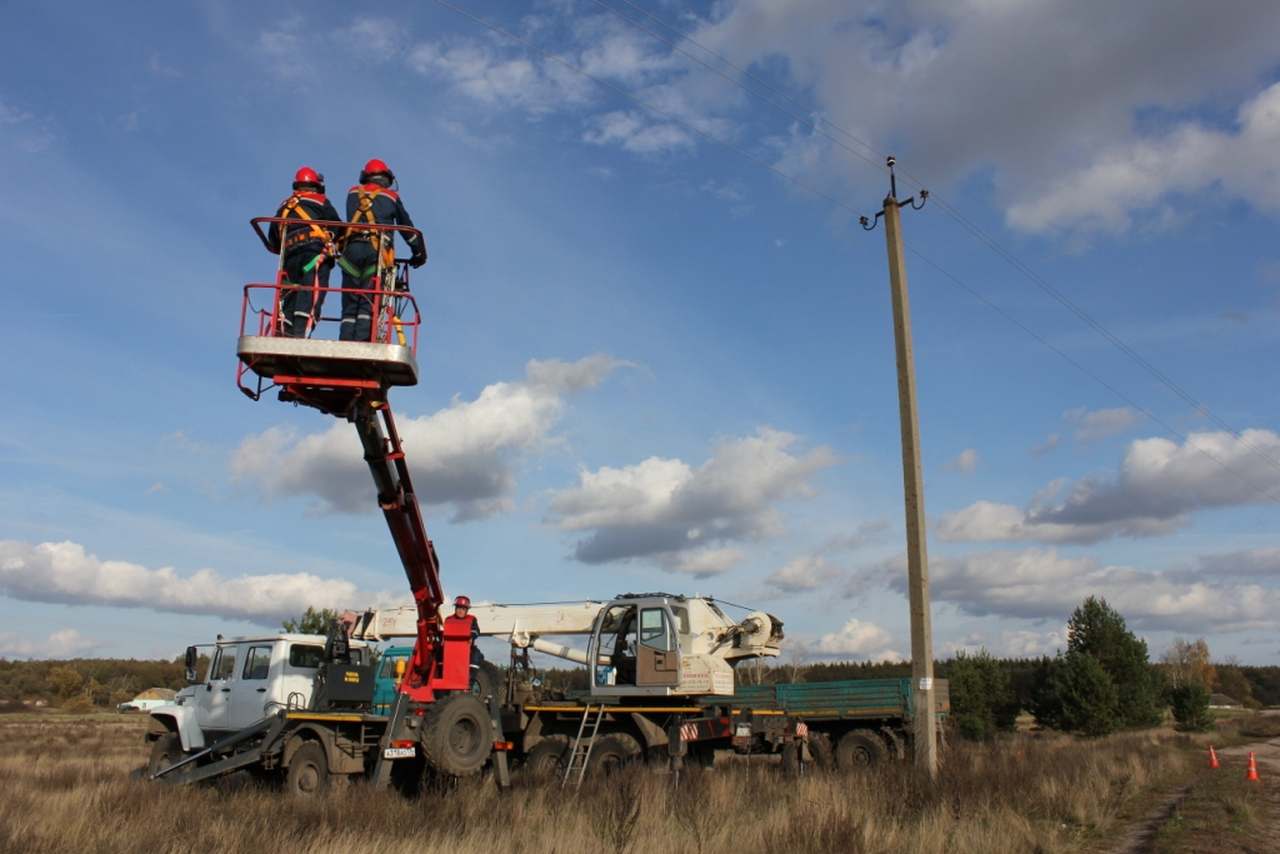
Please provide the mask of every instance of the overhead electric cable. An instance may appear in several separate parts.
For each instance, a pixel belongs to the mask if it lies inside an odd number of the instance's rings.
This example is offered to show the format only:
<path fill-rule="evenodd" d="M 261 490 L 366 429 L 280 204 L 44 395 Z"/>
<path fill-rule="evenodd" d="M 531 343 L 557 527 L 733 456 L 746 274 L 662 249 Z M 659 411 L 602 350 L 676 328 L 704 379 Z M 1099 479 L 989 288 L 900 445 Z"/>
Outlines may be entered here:
<path fill-rule="evenodd" d="M 715 136 L 681 117 L 660 108 L 620 86 L 598 77 L 560 55 L 537 45 L 528 39 L 498 24 L 491 22 L 448 0 L 435 0 L 438 4 L 505 38 L 523 45 L 529 50 L 590 80 L 599 86 L 635 103 L 664 120 L 676 123 L 700 137 L 729 149 L 806 191 L 856 216 L 862 212 L 843 201 L 813 186 L 762 158 L 733 143 Z M 988 298 L 911 246 L 908 250 L 944 275 L 949 280 L 1017 326 L 1037 341 L 1056 353 L 1073 366 L 1189 446 L 1189 435 L 1176 429 L 1090 370 Z M 1232 466 L 1197 444 L 1191 447 L 1229 472 Z M 1256 449 L 1251 448 L 1279 469 L 1280 461 Z M 1280 486 L 1265 489 L 1261 497 L 1265 499 Z M 1240 443 L 1245 441 L 1234 431 L 1225 427 Z M 918 179 L 908 177 L 911 182 L 920 187 Z M 592 0 L 603 6 L 608 6 L 599 0 Z M 1207 413 L 1207 408 L 1200 406 L 1200 411 Z M 972 230 L 982 233 L 974 224 Z"/>
<path fill-rule="evenodd" d="M 618 1 L 720 61 L 740 77 L 735 77 L 682 49 L 677 42 L 637 22 L 603 0 L 591 1 L 630 25 L 798 121 L 806 123 L 817 133 L 849 154 L 878 168 L 886 156 L 870 143 L 825 117 L 790 109 L 773 98 L 745 85 L 742 78 L 790 103 L 799 106 L 791 95 L 750 72 L 630 0 Z M 1280 460 L 1247 441 L 1240 432 L 1210 410 L 1207 406 L 1096 319 L 1087 311 L 1007 249 L 934 190 L 930 196 L 954 220 L 1011 266 L 1133 361 L 1196 411 L 1230 434 L 1250 452 L 1262 457 L 1280 471 Z M 875 156 L 857 151 L 823 129 L 825 124 Z M 923 181 L 900 167 L 899 173 L 918 188 L 926 186 Z M 986 304 L 995 305 L 984 298 Z"/>

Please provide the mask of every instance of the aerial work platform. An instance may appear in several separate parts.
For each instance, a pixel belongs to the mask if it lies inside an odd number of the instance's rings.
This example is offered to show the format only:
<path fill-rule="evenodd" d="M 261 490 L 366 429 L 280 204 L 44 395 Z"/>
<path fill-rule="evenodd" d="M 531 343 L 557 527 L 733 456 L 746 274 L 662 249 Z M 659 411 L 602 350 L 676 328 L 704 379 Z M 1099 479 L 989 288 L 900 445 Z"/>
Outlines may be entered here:
<path fill-rule="evenodd" d="M 358 290 L 321 286 L 318 275 L 309 283 L 286 282 L 282 263 L 277 265 L 276 282 L 245 284 L 240 329 L 237 345 L 237 386 L 254 401 L 271 389 L 279 388 L 281 399 L 311 406 L 329 414 L 349 417 L 359 400 L 381 401 L 390 387 L 416 385 L 420 376 L 416 357 L 420 319 L 415 301 L 408 287 L 408 260 L 393 257 L 392 240 L 396 231 L 422 236 L 416 229 L 401 226 L 361 223 L 358 229 L 380 246 L 376 271 Z M 370 321 L 369 337 L 358 340 L 337 340 L 342 318 L 336 314 L 344 294 L 363 296 Z M 290 335 L 283 320 L 290 294 L 309 293 L 309 305 L 321 304 L 330 314 L 315 313 L 301 336 Z M 348 223 L 309 221 L 335 235 L 335 241 L 326 246 L 320 261 L 338 258 L 344 233 L 355 228 Z M 250 223 L 268 251 L 272 248 L 263 227 L 268 224 L 298 223 L 275 217 L 258 217 Z"/>
<path fill-rule="evenodd" d="M 242 335 L 237 342 L 237 355 L 252 371 L 281 385 L 298 382 L 302 377 L 350 380 L 375 380 L 386 386 L 412 386 L 418 383 L 418 367 L 412 349 L 404 344 L 297 338 L 277 336 Z"/>

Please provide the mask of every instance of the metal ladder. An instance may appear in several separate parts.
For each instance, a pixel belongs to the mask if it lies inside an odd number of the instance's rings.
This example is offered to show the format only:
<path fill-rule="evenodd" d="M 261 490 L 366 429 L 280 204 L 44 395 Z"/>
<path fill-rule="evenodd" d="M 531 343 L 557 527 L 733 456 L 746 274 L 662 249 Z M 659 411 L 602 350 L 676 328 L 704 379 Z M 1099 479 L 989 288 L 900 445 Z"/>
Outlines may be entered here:
<path fill-rule="evenodd" d="M 562 782 L 562 788 L 568 785 L 576 772 L 577 776 L 574 785 L 575 789 L 581 786 L 597 733 L 605 712 L 605 705 L 602 704 L 595 708 L 593 719 L 593 708 L 589 702 L 585 707 L 577 736 L 575 738 Z"/>

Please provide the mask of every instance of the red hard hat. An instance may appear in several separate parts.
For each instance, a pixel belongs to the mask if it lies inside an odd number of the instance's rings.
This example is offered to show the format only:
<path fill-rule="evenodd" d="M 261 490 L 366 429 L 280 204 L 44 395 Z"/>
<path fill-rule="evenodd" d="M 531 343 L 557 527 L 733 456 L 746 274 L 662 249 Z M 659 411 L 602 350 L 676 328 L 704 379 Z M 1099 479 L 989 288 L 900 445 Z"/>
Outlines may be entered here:
<path fill-rule="evenodd" d="M 458 607 L 464 607 L 469 608 L 471 604 L 471 601 L 469 597 L 464 595 L 460 595 L 455 598 L 454 603 L 455 608 Z"/>
<path fill-rule="evenodd" d="M 297 189 L 299 185 L 310 184 L 323 187 L 324 183 L 324 176 L 308 166 L 303 166 L 296 171 L 294 178 L 294 188 Z"/>
<path fill-rule="evenodd" d="M 380 159 L 375 158 L 369 160 L 365 165 L 360 176 L 360 182 L 367 182 L 372 176 L 381 174 L 387 176 L 390 180 L 394 181 L 394 174 L 387 164 Z"/>

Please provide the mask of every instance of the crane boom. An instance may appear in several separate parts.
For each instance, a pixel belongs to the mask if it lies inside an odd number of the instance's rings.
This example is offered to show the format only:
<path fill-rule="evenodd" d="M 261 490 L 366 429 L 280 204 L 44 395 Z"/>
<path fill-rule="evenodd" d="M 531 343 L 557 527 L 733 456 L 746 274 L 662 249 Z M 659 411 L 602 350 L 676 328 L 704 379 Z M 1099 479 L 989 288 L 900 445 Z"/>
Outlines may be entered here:
<path fill-rule="evenodd" d="M 382 510 L 411 589 L 415 604 L 414 619 L 415 652 L 409 666 L 410 688 L 423 688 L 430 681 L 440 646 L 440 606 L 444 600 L 440 582 L 439 563 L 433 543 L 428 536 L 389 402 L 378 401 L 366 406 L 357 406 L 351 415 L 364 450 L 364 459 L 373 477 L 379 506 Z"/>

